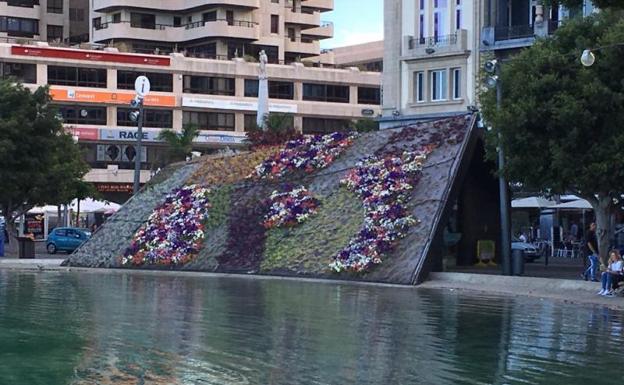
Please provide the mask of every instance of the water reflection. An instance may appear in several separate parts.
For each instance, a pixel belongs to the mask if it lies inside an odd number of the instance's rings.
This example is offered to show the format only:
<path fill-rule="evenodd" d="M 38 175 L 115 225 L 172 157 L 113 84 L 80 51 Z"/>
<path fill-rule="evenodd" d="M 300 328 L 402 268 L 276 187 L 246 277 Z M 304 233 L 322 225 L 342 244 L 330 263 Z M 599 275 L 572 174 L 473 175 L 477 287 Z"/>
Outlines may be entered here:
<path fill-rule="evenodd" d="M 220 278 L 161 277 L 129 274 L 34 274 L 0 271 L 0 384 L 101 384 L 426 384 L 502 384 L 551 383 L 584 384 L 599 377 L 619 379 L 622 350 L 622 313 L 598 307 L 582 307 L 528 299 L 484 298 L 447 292 L 394 288 Z"/>

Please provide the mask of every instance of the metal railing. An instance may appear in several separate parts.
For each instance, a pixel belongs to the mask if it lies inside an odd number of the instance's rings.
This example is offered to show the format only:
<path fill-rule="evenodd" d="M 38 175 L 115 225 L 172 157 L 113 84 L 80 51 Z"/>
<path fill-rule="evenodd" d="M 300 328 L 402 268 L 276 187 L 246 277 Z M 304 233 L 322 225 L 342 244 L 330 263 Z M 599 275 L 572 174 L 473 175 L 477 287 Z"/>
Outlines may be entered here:
<path fill-rule="evenodd" d="M 221 22 L 225 21 L 228 25 L 252 28 L 256 27 L 259 23 L 245 20 L 219 19 L 208 21 L 200 21 L 177 25 L 167 24 L 161 24 L 141 23 L 129 21 L 111 21 L 98 24 L 93 27 L 96 30 L 107 29 L 112 24 L 129 24 L 133 28 L 164 30 L 168 28 L 180 28 L 191 29 L 203 27 L 212 22 Z"/>
<path fill-rule="evenodd" d="M 494 30 L 495 41 L 515 39 L 533 37 L 534 33 L 533 25 L 517 25 L 513 26 L 496 26 Z"/>
<path fill-rule="evenodd" d="M 447 35 L 440 35 L 428 37 L 419 37 L 421 38 L 414 37 L 410 37 L 408 44 L 409 49 L 414 49 L 418 47 L 433 47 L 448 46 L 453 45 L 457 43 L 457 33 Z"/>

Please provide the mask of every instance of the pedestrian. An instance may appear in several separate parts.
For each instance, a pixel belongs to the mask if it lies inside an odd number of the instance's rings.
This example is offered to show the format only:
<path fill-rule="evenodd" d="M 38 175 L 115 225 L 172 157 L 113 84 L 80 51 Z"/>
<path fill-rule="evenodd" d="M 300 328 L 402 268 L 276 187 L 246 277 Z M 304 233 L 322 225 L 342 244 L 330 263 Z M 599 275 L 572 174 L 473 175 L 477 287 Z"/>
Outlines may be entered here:
<path fill-rule="evenodd" d="M 601 276 L 601 291 L 597 294 L 607 296 L 613 296 L 613 292 L 617 284 L 624 279 L 624 262 L 618 250 L 615 249 L 610 252 L 607 271 L 603 272 Z"/>
<path fill-rule="evenodd" d="M 6 223 L 4 217 L 0 216 L 0 257 L 4 257 L 4 245 L 8 240 L 8 234 L 6 230 Z"/>
<path fill-rule="evenodd" d="M 594 282 L 597 282 L 596 275 L 599 263 L 599 252 L 596 234 L 596 223 L 591 223 L 584 242 L 584 248 L 589 262 L 589 266 L 584 272 L 581 276 L 586 281 L 589 279 Z"/>

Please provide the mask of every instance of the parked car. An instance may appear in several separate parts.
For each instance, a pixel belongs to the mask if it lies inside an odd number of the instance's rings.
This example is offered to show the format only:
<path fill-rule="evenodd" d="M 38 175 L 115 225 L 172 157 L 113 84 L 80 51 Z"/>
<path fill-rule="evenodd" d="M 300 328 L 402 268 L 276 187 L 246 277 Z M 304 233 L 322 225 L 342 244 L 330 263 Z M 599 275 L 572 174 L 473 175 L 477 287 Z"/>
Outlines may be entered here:
<path fill-rule="evenodd" d="M 73 252 L 76 249 L 83 243 L 90 238 L 91 234 L 88 230 L 79 228 L 65 227 L 60 227 L 54 229 L 49 235 L 46 244 L 46 249 L 49 254 L 54 254 L 59 251 L 65 251 L 69 253 Z"/>
<path fill-rule="evenodd" d="M 535 246 L 529 243 L 520 240 L 514 237 L 512 240 L 512 250 L 522 250 L 524 253 L 524 257 L 526 262 L 532 262 L 537 259 L 541 257 L 539 249 Z"/>

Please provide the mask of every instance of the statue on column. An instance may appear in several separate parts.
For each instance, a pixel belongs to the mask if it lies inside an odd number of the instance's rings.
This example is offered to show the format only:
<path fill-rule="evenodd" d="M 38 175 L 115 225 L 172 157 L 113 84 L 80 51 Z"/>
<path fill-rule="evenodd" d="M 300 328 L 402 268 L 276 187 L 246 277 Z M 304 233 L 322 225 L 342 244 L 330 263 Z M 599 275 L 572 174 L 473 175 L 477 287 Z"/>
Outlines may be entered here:
<path fill-rule="evenodd" d="M 269 112 L 268 93 L 268 78 L 266 66 L 268 61 L 268 57 L 263 49 L 259 54 L 259 76 L 258 99 L 257 125 L 264 130 L 266 129 L 266 120 L 268 116 Z"/>

